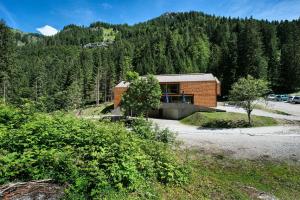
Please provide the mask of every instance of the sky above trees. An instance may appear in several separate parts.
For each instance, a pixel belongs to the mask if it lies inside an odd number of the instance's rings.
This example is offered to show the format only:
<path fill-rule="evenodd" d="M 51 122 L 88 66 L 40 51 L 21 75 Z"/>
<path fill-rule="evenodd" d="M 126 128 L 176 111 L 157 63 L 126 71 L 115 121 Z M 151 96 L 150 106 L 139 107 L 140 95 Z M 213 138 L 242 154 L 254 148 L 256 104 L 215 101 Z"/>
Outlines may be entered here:
<path fill-rule="evenodd" d="M 221 16 L 244 17 L 248 17 L 252 16 L 257 19 L 280 20 L 290 20 L 299 18 L 300 0 L 208 0 L 121 0 L 42 0 L 1 0 L 0 5 L 0 19 L 4 19 L 8 25 L 26 32 L 38 32 L 38 27 L 44 33 L 48 34 L 47 30 L 53 31 L 49 26 L 54 28 L 60 30 L 66 25 L 71 24 L 84 25 L 88 25 L 93 22 L 98 21 L 102 21 L 117 24 L 122 23 L 133 24 L 147 20 L 158 16 L 166 12 L 191 11 L 191 10 L 200 11 L 210 14 Z"/>

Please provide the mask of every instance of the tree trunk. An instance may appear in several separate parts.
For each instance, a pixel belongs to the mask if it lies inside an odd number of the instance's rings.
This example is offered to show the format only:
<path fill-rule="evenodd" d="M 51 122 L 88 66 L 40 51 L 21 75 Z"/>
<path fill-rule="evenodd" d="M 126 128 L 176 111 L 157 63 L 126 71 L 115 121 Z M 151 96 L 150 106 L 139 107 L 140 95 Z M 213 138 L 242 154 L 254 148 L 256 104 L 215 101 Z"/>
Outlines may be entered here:
<path fill-rule="evenodd" d="M 35 101 L 38 101 L 38 82 L 36 78 L 35 85 Z"/>
<path fill-rule="evenodd" d="M 249 109 L 247 112 L 248 119 L 248 123 L 250 127 L 251 125 L 251 111 Z"/>
<path fill-rule="evenodd" d="M 107 79 L 105 75 L 104 88 L 104 102 L 108 101 L 107 100 Z"/>
<path fill-rule="evenodd" d="M 5 104 L 6 100 L 6 84 L 4 80 L 3 85 L 3 101 Z"/>
<path fill-rule="evenodd" d="M 99 91 L 100 87 L 100 82 L 99 78 L 100 80 L 99 75 L 99 68 L 97 69 L 96 84 L 96 104 L 98 107 L 99 103 L 100 95 Z"/>

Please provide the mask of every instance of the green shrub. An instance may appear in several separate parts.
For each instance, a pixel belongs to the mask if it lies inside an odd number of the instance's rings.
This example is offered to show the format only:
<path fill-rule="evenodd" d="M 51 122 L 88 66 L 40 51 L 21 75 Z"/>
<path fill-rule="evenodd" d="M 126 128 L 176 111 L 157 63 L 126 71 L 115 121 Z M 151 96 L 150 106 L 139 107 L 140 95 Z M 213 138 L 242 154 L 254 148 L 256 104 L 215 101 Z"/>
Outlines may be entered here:
<path fill-rule="evenodd" d="M 249 123 L 244 120 L 216 120 L 214 121 L 210 121 L 203 124 L 202 127 L 209 128 L 242 128 L 249 127 Z"/>
<path fill-rule="evenodd" d="M 132 131 L 141 137 L 141 138 L 146 139 L 154 140 L 159 141 L 164 143 L 173 144 L 175 140 L 175 134 L 167 129 L 159 129 L 157 125 L 154 126 L 151 122 L 146 120 L 143 118 L 136 118 L 132 123 Z"/>
<path fill-rule="evenodd" d="M 0 184 L 15 181 L 23 181 L 50 178 L 61 184 L 67 183 L 69 185 L 66 198 L 72 199 L 76 196 L 80 199 L 105 197 L 113 191 L 119 194 L 138 190 L 150 181 L 157 181 L 164 183 L 180 184 L 186 181 L 187 175 L 186 169 L 179 162 L 169 144 L 172 133 L 166 130 L 161 131 L 152 127 L 147 121 L 140 119 L 132 126 L 132 131 L 127 130 L 121 123 L 96 122 L 80 119 L 60 113 L 51 114 L 35 113 L 27 114 L 15 108 L 0 105 Z"/>

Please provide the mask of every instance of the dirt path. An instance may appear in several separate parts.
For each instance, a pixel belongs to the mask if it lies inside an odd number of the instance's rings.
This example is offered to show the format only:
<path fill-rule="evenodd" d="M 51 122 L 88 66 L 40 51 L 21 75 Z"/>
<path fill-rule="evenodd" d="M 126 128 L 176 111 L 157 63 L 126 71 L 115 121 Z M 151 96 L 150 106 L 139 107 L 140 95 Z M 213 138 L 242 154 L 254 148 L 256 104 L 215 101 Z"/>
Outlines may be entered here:
<path fill-rule="evenodd" d="M 162 128 L 168 128 L 178 134 L 177 138 L 183 141 L 185 146 L 190 147 L 194 147 L 209 151 L 217 152 L 220 151 L 228 153 L 237 158 L 253 158 L 266 157 L 283 160 L 291 160 L 300 162 L 300 126 L 292 126 L 288 125 L 284 126 L 260 127 L 256 128 L 246 128 L 224 129 L 199 129 L 198 127 L 194 126 L 185 125 L 175 120 L 152 119 L 152 121 Z"/>

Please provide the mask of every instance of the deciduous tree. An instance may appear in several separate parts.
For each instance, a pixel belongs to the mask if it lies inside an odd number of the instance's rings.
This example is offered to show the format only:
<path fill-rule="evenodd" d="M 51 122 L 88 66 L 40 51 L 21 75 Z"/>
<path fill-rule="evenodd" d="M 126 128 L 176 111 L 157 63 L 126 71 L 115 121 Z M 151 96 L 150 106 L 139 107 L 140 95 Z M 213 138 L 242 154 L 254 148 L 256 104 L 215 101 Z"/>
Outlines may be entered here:
<path fill-rule="evenodd" d="M 146 115 L 147 118 L 148 116 L 149 110 L 156 109 L 160 106 L 161 91 L 159 83 L 157 79 L 152 75 L 148 75 L 145 77 L 140 77 L 136 78 L 136 77 L 131 81 L 128 89 L 125 93 L 122 98 L 122 105 L 121 103 L 122 108 L 127 112 L 125 113 L 132 113 L 132 112 L 137 115 Z"/>
<path fill-rule="evenodd" d="M 233 84 L 232 89 L 230 92 L 230 98 L 235 104 L 240 106 L 246 110 L 248 117 L 248 122 L 250 126 L 251 124 L 251 113 L 253 110 L 255 105 L 255 101 L 264 96 L 269 91 L 267 82 L 263 80 L 259 79 L 255 79 L 251 76 L 250 75 L 245 78 L 240 78 L 237 82 Z"/>

